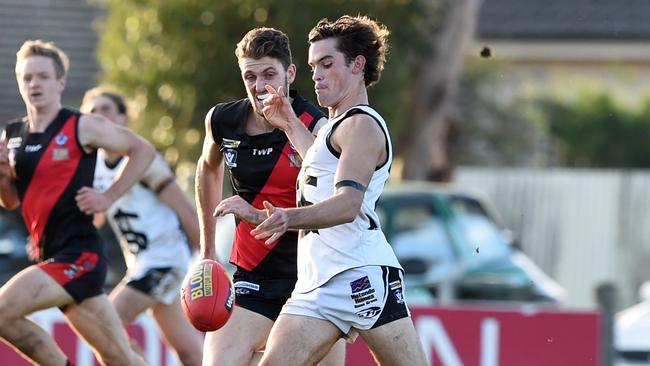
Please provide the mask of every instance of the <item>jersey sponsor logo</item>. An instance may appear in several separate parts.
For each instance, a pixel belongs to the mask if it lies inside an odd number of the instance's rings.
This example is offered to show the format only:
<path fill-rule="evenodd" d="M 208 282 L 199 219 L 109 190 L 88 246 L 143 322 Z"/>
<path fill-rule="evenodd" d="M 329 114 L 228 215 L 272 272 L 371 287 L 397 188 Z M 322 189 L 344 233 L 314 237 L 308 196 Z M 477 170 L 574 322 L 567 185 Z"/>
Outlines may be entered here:
<path fill-rule="evenodd" d="M 357 293 L 367 289 L 371 288 L 371 285 L 368 276 L 364 276 L 364 277 L 358 279 L 351 282 L 350 281 L 351 290 L 352 294 Z"/>
<path fill-rule="evenodd" d="M 253 155 L 256 156 L 266 156 L 270 155 L 273 150 L 273 149 L 271 146 L 270 148 L 258 149 L 253 148 Z"/>
<path fill-rule="evenodd" d="M 226 164 L 230 167 L 237 167 L 237 151 L 229 148 L 225 150 L 224 155 Z"/>
<path fill-rule="evenodd" d="M 69 149 L 65 148 L 54 148 L 52 151 L 52 160 L 57 161 L 68 160 L 70 155 Z"/>
<path fill-rule="evenodd" d="M 234 283 L 234 287 L 237 289 L 248 289 L 256 291 L 259 291 L 260 287 L 258 284 L 251 283 L 246 281 L 239 281 Z"/>
<path fill-rule="evenodd" d="M 68 141 L 68 137 L 63 133 L 59 133 L 55 138 L 55 141 L 57 145 L 63 145 Z"/>
<path fill-rule="evenodd" d="M 238 148 L 241 142 L 238 140 L 236 140 L 224 138 L 222 140 L 222 147 L 227 149 L 230 148 Z"/>
<path fill-rule="evenodd" d="M 380 314 L 382 308 L 375 306 L 356 312 L 356 315 L 362 318 L 373 318 L 379 314 Z"/>
<path fill-rule="evenodd" d="M 42 147 L 41 143 L 36 145 L 26 145 L 25 148 L 25 152 L 32 153 L 30 152 L 35 152 L 39 151 Z"/>

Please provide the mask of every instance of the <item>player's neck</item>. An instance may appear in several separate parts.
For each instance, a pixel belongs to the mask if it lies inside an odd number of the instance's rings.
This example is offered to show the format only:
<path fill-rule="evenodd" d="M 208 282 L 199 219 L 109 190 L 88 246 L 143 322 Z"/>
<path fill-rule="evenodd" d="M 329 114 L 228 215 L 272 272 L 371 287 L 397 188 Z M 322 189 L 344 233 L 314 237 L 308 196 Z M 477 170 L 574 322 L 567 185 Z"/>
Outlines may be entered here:
<path fill-rule="evenodd" d="M 271 132 L 276 128 L 268 122 L 264 117 L 254 112 L 250 114 L 250 117 L 246 127 L 246 133 L 252 136 Z"/>
<path fill-rule="evenodd" d="M 42 107 L 27 106 L 27 110 L 28 122 L 29 131 L 37 133 L 40 132 L 44 132 L 47 127 L 51 124 L 61 109 L 62 108 L 60 103 L 52 103 L 52 104 Z"/>
<path fill-rule="evenodd" d="M 345 96 L 335 105 L 328 107 L 330 119 L 334 118 L 345 112 L 352 107 L 364 104 L 369 104 L 368 100 L 367 89 L 365 87 L 353 92 L 346 96 Z"/>

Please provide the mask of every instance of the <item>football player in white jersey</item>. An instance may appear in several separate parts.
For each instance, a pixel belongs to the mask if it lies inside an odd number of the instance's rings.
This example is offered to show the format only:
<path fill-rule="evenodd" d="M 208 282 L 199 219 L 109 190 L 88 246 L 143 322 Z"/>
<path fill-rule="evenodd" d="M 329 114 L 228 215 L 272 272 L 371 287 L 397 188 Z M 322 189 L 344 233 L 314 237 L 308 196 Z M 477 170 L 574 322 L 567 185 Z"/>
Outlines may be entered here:
<path fill-rule="evenodd" d="M 190 262 L 191 250 L 198 247 L 199 237 L 198 219 L 195 209 L 178 184 L 171 170 L 159 153 L 139 182 L 112 205 L 105 213 L 106 218 L 120 242 L 127 266 L 127 275 L 111 293 L 110 297 L 124 324 L 128 324 L 149 308 L 166 342 L 176 353 L 183 365 L 201 365 L 203 336 L 185 318 L 181 309 L 179 291 Z M 94 88 L 86 91 L 81 108 L 86 112 L 100 114 L 116 124 L 126 126 L 128 121 L 126 104 L 122 95 L 100 88 Z M 125 162 L 123 157 L 100 149 L 97 158 L 94 187 L 97 192 L 101 192 L 109 186 Z"/>
<path fill-rule="evenodd" d="M 298 181 L 298 208 L 278 208 L 265 201 L 268 218 L 252 231 L 256 238 L 266 238 L 269 244 L 287 230 L 299 229 L 298 258 L 298 283 L 271 331 L 261 365 L 314 365 L 340 337 L 352 340 L 360 333 L 380 365 L 426 365 L 426 360 L 404 297 L 403 271 L 382 232 L 374 207 L 387 179 L 392 159 L 392 151 L 388 129 L 383 119 L 368 103 L 367 88 L 378 81 L 386 58 L 388 29 L 365 16 L 344 16 L 335 21 L 321 20 L 309 33 L 309 61 L 319 104 L 329 110 L 329 122 L 320 129 L 314 142 L 306 151 Z M 264 101 L 266 118 L 285 132 L 300 152 L 307 135 L 293 120 L 282 92 L 267 86 L 272 96 Z"/>

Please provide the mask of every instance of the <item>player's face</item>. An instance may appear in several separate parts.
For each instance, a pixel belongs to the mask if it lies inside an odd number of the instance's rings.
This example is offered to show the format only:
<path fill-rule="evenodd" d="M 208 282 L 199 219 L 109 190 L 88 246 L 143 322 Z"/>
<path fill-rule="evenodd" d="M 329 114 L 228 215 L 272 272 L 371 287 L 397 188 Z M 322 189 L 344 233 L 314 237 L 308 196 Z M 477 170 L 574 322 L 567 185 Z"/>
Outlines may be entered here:
<path fill-rule="evenodd" d="M 32 107 L 39 109 L 55 104 L 60 104 L 61 94 L 65 86 L 65 77 L 57 78 L 55 69 L 54 62 L 51 58 L 42 56 L 30 56 L 17 62 L 15 70 L 20 93 L 26 105 Z"/>
<path fill-rule="evenodd" d="M 118 107 L 112 99 L 103 95 L 97 95 L 84 105 L 84 112 L 102 115 L 112 122 L 122 126 L 125 126 L 127 122 L 127 117 L 119 112 Z"/>
<path fill-rule="evenodd" d="M 352 73 L 352 66 L 347 64 L 344 54 L 336 49 L 337 41 L 335 38 L 328 38 L 323 40 L 317 41 L 311 44 L 309 50 L 309 64 L 312 70 L 312 79 L 315 84 L 315 90 L 319 104 L 323 107 L 335 107 L 346 97 L 353 93 L 353 89 L 355 77 Z"/>
<path fill-rule="evenodd" d="M 285 95 L 288 94 L 288 87 L 294 81 L 295 75 L 295 66 L 291 64 L 286 71 L 281 62 L 274 58 L 266 56 L 260 59 L 246 58 L 240 59 L 239 64 L 244 84 L 246 88 L 248 97 L 252 105 L 255 112 L 262 116 L 263 102 L 264 98 L 268 94 L 265 88 L 267 84 L 277 90 L 282 85 Z"/>

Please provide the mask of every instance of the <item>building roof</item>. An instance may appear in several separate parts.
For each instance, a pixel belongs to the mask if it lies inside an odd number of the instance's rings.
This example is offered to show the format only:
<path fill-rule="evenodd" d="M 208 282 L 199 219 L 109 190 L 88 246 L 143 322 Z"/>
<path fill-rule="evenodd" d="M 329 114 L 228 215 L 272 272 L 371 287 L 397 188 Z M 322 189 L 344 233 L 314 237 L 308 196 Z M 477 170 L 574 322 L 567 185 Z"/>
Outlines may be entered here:
<path fill-rule="evenodd" d="M 650 1 L 645 0 L 489 0 L 483 0 L 478 21 L 477 38 L 482 39 L 543 40 L 553 39 L 560 40 L 595 40 L 626 41 L 650 39 Z"/>
<path fill-rule="evenodd" d="M 95 85 L 99 67 L 95 54 L 97 35 L 91 24 L 102 14 L 103 10 L 84 1 L 74 0 L 2 0 L 0 15 L 0 128 L 10 119 L 25 115 L 25 108 L 18 91 L 14 70 L 16 58 L 16 53 L 24 41 L 30 39 L 40 39 L 52 41 L 70 57 L 70 68 L 62 101 L 64 105 L 77 107 L 85 90 Z"/>

